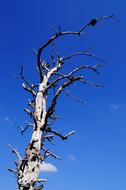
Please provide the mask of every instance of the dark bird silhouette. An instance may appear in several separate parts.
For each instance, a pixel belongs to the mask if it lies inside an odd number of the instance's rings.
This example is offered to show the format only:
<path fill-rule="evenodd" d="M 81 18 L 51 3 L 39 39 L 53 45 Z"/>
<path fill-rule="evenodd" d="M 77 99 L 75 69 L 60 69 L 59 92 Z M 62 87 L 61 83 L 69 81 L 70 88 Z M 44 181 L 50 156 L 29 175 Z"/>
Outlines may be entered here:
<path fill-rule="evenodd" d="M 97 19 L 92 19 L 89 23 L 88 25 L 95 26 L 97 23 Z"/>

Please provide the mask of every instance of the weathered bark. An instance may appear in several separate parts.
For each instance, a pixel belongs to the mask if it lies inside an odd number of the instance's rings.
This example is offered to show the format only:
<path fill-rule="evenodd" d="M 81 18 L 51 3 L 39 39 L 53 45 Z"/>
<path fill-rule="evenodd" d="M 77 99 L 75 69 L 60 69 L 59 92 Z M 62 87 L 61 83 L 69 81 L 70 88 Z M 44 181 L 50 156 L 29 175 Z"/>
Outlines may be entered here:
<path fill-rule="evenodd" d="M 47 77 L 45 77 L 43 81 L 39 86 L 39 90 L 36 96 L 35 103 L 35 111 L 33 115 L 35 123 L 35 125 L 31 139 L 31 140 L 26 150 L 25 158 L 18 163 L 18 190 L 24 190 L 28 189 L 29 190 L 35 190 L 35 184 L 38 180 L 40 168 L 40 165 L 42 161 L 41 153 L 42 137 L 44 132 L 42 131 L 44 124 L 45 126 L 46 108 L 46 93 Z"/>
<path fill-rule="evenodd" d="M 54 41 L 58 38 L 65 35 L 75 35 L 80 37 L 84 31 L 88 27 L 95 26 L 97 22 L 101 21 L 101 20 L 113 18 L 113 14 L 109 16 L 103 17 L 96 19 L 92 20 L 84 26 L 78 31 L 73 31 L 61 32 L 59 27 L 59 32 L 53 36 L 36 52 L 37 56 L 37 62 L 38 62 L 37 66 L 39 73 L 40 80 L 40 84 L 35 85 L 31 85 L 23 75 L 23 67 L 21 67 L 20 77 L 23 81 L 22 87 L 33 96 L 34 100 L 29 102 L 29 104 L 31 107 L 32 111 L 25 109 L 25 110 L 33 120 L 33 124 L 27 125 L 26 128 L 22 129 L 22 135 L 29 126 L 33 126 L 33 130 L 30 142 L 26 149 L 24 158 L 22 158 L 18 152 L 14 148 L 10 147 L 13 153 L 15 153 L 18 158 L 18 162 L 16 164 L 17 170 L 9 169 L 9 171 L 13 172 L 17 177 L 18 190 L 39 190 L 43 188 L 44 179 L 39 179 L 40 167 L 42 163 L 48 156 L 52 156 L 54 158 L 60 159 L 59 157 L 52 153 L 49 149 L 44 147 L 44 141 L 46 140 L 53 144 L 53 140 L 54 136 L 57 136 L 63 140 L 65 140 L 70 136 L 76 132 L 74 131 L 70 132 L 65 135 L 63 135 L 53 129 L 52 126 L 55 121 L 57 117 L 55 113 L 55 109 L 57 104 L 57 101 L 60 95 L 64 90 L 75 82 L 79 82 L 84 84 L 88 84 L 97 87 L 102 85 L 87 80 L 83 72 L 80 75 L 80 71 L 87 69 L 92 71 L 98 73 L 97 69 L 101 66 L 102 59 L 99 58 L 87 50 L 79 52 L 77 52 L 66 57 L 61 57 L 57 52 L 54 47 L 55 56 L 51 55 L 52 63 L 48 64 L 48 63 L 42 61 L 41 58 L 43 51 L 46 48 Z M 85 65 L 79 65 L 68 73 L 64 73 L 62 69 L 64 65 L 66 60 L 67 60 L 79 55 L 84 56 L 89 56 L 94 58 L 101 62 L 96 65 L 91 66 Z M 50 97 L 50 91 L 55 93 Z M 48 103 L 48 98 L 51 98 L 51 103 Z M 77 100 L 79 98 L 73 98 Z M 41 151 L 41 150 L 43 150 L 43 155 Z"/>

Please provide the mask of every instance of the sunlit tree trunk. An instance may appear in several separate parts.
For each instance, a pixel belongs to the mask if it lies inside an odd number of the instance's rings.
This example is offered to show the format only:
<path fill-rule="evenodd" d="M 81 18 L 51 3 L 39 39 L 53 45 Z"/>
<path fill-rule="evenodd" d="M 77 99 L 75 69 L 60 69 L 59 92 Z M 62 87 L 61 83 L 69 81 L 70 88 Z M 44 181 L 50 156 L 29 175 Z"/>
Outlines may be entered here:
<path fill-rule="evenodd" d="M 92 71 L 98 74 L 98 69 L 102 64 L 103 60 L 98 57 L 90 52 L 89 50 L 79 51 L 65 57 L 61 57 L 57 52 L 56 48 L 53 46 L 54 55 L 50 55 L 51 62 L 43 61 L 43 51 L 53 42 L 60 37 L 67 35 L 69 36 L 71 35 L 80 37 L 87 28 L 90 27 L 95 26 L 99 21 L 113 18 L 113 15 L 107 16 L 92 20 L 85 25 L 78 31 L 71 31 L 61 32 L 60 27 L 58 32 L 47 41 L 38 51 L 34 51 L 37 57 L 37 67 L 40 80 L 37 85 L 30 84 L 24 75 L 22 66 L 21 69 L 19 78 L 23 80 L 22 86 L 26 91 L 32 95 L 32 99 L 29 102 L 30 109 L 23 109 L 30 117 L 32 123 L 27 123 L 25 128 L 21 129 L 22 135 L 30 125 L 32 128 L 32 133 L 30 141 L 25 151 L 25 156 L 23 157 L 10 145 L 9 145 L 13 153 L 15 153 L 18 158 L 18 162 L 15 162 L 16 166 L 16 170 L 8 169 L 15 174 L 17 178 L 17 182 L 18 190 L 41 190 L 44 186 L 44 182 L 46 182 L 46 179 L 39 179 L 40 170 L 41 164 L 45 161 L 48 156 L 58 159 L 61 158 L 50 151 L 50 149 L 45 147 L 45 142 L 47 141 L 53 144 L 53 141 L 56 135 L 62 140 L 66 140 L 67 138 L 75 133 L 75 130 L 63 135 L 53 129 L 53 125 L 57 119 L 56 110 L 56 106 L 59 98 L 62 93 L 69 95 L 73 99 L 81 102 L 83 101 L 79 99 L 70 95 L 66 90 L 69 86 L 75 83 L 85 84 L 97 87 L 101 87 L 102 85 L 93 82 L 87 79 L 84 72 L 86 70 Z M 70 60 L 76 56 L 87 56 L 92 57 L 96 59 L 101 62 L 96 65 L 90 66 L 83 64 L 79 65 L 69 72 L 64 73 L 63 68 L 67 60 Z"/>

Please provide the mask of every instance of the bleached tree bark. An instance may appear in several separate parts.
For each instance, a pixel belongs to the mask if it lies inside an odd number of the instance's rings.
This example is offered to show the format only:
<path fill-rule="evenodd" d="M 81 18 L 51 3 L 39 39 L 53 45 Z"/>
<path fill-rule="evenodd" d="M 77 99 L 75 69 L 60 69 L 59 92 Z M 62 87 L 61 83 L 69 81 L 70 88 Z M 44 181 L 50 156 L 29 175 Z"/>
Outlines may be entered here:
<path fill-rule="evenodd" d="M 25 157 L 22 158 L 20 154 L 10 145 L 9 145 L 13 153 L 15 153 L 19 160 L 16 163 L 16 170 L 10 169 L 8 170 L 16 174 L 17 180 L 18 190 L 39 190 L 43 188 L 43 183 L 47 180 L 43 179 L 39 179 L 40 166 L 45 159 L 49 156 L 51 156 L 55 158 L 60 159 L 59 157 L 54 154 L 48 149 L 44 147 L 44 142 L 48 141 L 52 143 L 55 136 L 57 136 L 63 140 L 66 140 L 67 138 L 75 133 L 75 131 L 72 131 L 65 135 L 63 135 L 53 129 L 53 123 L 56 121 L 57 117 L 55 113 L 55 110 L 59 96 L 63 92 L 72 97 L 65 89 L 74 83 L 78 82 L 91 85 L 98 87 L 102 85 L 89 81 L 84 77 L 82 70 L 90 70 L 94 72 L 98 73 L 98 69 L 102 64 L 103 60 L 99 58 L 87 50 L 82 51 L 74 53 L 66 57 L 62 57 L 59 55 L 54 47 L 55 56 L 51 55 L 52 63 L 48 64 L 42 58 L 43 50 L 49 46 L 53 42 L 58 38 L 67 35 L 75 35 L 80 37 L 83 33 L 86 28 L 96 25 L 99 21 L 113 18 L 113 15 L 107 16 L 92 20 L 84 26 L 78 31 L 73 31 L 61 32 L 59 27 L 59 31 L 53 36 L 37 51 L 34 50 L 37 56 L 37 66 L 40 79 L 39 83 L 36 85 L 31 85 L 27 80 L 24 75 L 23 71 L 23 67 L 21 68 L 20 77 L 23 81 L 22 87 L 33 96 L 33 100 L 28 102 L 32 109 L 23 109 L 32 119 L 33 123 L 28 123 L 26 128 L 22 129 L 22 135 L 26 129 L 30 126 L 32 126 L 33 130 L 30 141 L 26 149 L 25 153 Z M 68 73 L 63 73 L 62 69 L 67 60 L 72 58 L 76 56 L 88 56 L 93 57 L 99 61 L 100 63 L 96 65 L 91 66 L 85 65 L 79 65 Z M 51 98 L 51 102 L 48 106 L 48 99 Z M 50 96 L 50 92 L 52 96 L 53 89 L 54 93 L 52 99 Z"/>

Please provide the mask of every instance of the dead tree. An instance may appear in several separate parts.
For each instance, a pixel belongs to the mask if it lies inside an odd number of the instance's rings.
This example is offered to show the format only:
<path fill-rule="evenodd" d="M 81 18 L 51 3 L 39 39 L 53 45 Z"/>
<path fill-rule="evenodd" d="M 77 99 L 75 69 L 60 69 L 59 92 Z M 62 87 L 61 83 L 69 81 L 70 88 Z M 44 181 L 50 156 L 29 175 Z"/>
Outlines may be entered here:
<path fill-rule="evenodd" d="M 45 44 L 40 47 L 38 51 L 33 50 L 36 53 L 38 74 L 40 79 L 37 85 L 35 84 L 30 84 L 24 75 L 23 68 L 21 66 L 20 77 L 23 81 L 22 86 L 27 92 L 31 94 L 33 98 L 28 103 L 31 109 L 23 109 L 30 117 L 33 123 L 27 123 L 26 127 L 21 129 L 22 135 L 29 126 L 33 129 L 30 142 L 27 147 L 25 152 L 25 156 L 23 157 L 10 145 L 9 145 L 13 153 L 15 153 L 18 159 L 16 163 L 16 170 L 10 169 L 8 170 L 14 173 L 17 178 L 17 182 L 18 190 L 38 190 L 43 189 L 44 185 L 42 184 L 47 180 L 43 179 L 39 179 L 40 165 L 50 156 L 57 159 L 61 159 L 53 153 L 47 148 L 44 145 L 46 140 L 53 144 L 54 137 L 57 136 L 62 140 L 66 140 L 69 136 L 73 135 L 76 131 L 72 131 L 64 135 L 63 135 L 53 129 L 53 125 L 57 119 L 56 110 L 57 103 L 60 96 L 63 92 L 70 96 L 66 90 L 69 86 L 75 83 L 87 84 L 98 87 L 102 85 L 93 82 L 86 79 L 84 75 L 84 70 L 90 70 L 93 72 L 98 73 L 98 69 L 102 64 L 103 60 L 98 57 L 87 50 L 76 52 L 70 55 L 62 57 L 56 50 L 55 46 L 53 46 L 54 51 L 56 56 L 50 55 L 51 60 L 50 64 L 43 60 L 43 54 L 45 49 L 52 44 L 56 40 L 64 36 L 72 36 L 70 35 L 81 37 L 86 29 L 94 26 L 99 22 L 103 20 L 112 19 L 114 15 L 111 15 L 91 20 L 78 31 L 61 31 L 60 26 L 58 31 L 55 31 L 55 33 Z M 62 69 L 66 63 L 67 60 L 70 60 L 76 56 L 86 56 L 93 57 L 99 61 L 99 64 L 91 66 L 82 64 L 65 74 Z M 51 97 L 51 101 L 47 102 Z"/>

